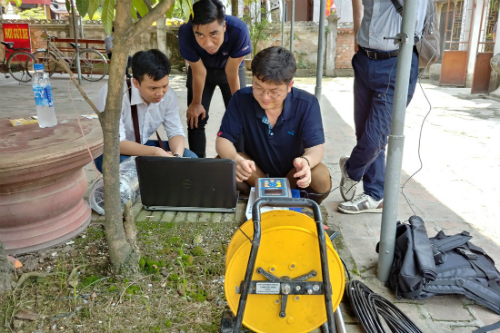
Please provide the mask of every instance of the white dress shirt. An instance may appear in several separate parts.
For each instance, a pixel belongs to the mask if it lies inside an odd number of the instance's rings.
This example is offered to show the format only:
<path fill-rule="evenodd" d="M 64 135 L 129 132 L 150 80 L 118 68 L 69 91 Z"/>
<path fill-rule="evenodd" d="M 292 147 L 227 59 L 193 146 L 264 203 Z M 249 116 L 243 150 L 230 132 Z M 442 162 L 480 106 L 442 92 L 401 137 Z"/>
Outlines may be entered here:
<path fill-rule="evenodd" d="M 167 133 L 168 139 L 178 135 L 185 137 L 184 130 L 180 119 L 179 108 L 175 91 L 169 87 L 165 95 L 160 102 L 147 105 L 141 96 L 139 91 L 133 84 L 131 85 L 132 93 L 131 103 L 130 103 L 127 89 L 127 85 L 125 82 L 120 121 L 120 142 L 126 140 L 135 142 L 135 136 L 131 111 L 131 105 L 137 105 L 137 110 L 139 127 L 141 134 L 141 144 L 145 144 L 162 123 Z M 100 112 L 104 112 L 108 88 L 108 84 L 106 84 L 100 89 L 96 106 Z"/>
<path fill-rule="evenodd" d="M 385 51 L 391 51 L 399 48 L 399 44 L 395 44 L 395 40 L 389 39 L 384 39 L 384 37 L 395 37 L 401 30 L 402 17 L 397 11 L 391 0 L 362 0 L 364 11 L 362 22 L 356 37 L 356 41 L 361 47 Z M 415 25 L 415 35 L 420 38 L 422 34 L 428 3 L 431 0 L 417 0 L 417 9 Z M 404 7 L 404 0 L 399 1 Z"/>

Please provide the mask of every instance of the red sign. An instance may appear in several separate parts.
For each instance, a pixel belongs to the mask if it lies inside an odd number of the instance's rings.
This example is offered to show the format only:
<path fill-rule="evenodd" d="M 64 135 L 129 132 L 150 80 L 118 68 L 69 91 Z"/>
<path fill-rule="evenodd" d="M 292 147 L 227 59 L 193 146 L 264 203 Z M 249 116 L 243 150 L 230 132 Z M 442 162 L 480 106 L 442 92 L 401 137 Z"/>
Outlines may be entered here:
<path fill-rule="evenodd" d="M 31 51 L 31 42 L 29 24 L 25 23 L 16 24 L 10 23 L 3 23 L 3 33 L 5 42 L 14 42 L 14 48 L 29 48 Z M 7 58 L 11 54 L 7 53 Z"/>

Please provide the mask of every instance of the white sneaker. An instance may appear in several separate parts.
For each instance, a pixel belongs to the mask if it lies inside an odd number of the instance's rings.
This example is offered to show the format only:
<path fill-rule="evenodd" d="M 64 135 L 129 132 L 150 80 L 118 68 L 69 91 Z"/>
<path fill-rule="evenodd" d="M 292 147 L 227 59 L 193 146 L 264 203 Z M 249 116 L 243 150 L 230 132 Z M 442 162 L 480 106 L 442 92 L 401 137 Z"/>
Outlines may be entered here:
<path fill-rule="evenodd" d="M 344 200 L 348 201 L 353 199 L 355 195 L 356 191 L 356 185 L 358 182 L 353 180 L 350 178 L 345 170 L 345 164 L 346 162 L 349 158 L 349 156 L 342 156 L 339 161 L 340 170 L 341 172 L 340 191 L 342 196 Z"/>
<path fill-rule="evenodd" d="M 339 204 L 338 209 L 340 212 L 348 214 L 356 214 L 370 212 L 382 212 L 383 208 L 383 199 L 377 201 L 370 196 L 364 193 L 362 193 L 351 200 Z"/>

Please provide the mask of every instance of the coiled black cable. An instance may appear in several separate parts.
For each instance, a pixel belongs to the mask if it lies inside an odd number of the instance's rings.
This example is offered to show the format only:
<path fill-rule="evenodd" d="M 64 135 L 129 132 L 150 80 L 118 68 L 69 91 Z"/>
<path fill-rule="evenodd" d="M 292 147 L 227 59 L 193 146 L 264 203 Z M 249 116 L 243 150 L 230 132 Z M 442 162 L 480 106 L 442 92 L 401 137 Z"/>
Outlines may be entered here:
<path fill-rule="evenodd" d="M 367 333 L 386 333 L 382 324 L 382 318 L 392 332 L 403 333 L 424 333 L 408 317 L 391 302 L 374 292 L 359 280 L 353 280 L 348 282 L 346 292 L 352 307 L 358 319 Z"/>

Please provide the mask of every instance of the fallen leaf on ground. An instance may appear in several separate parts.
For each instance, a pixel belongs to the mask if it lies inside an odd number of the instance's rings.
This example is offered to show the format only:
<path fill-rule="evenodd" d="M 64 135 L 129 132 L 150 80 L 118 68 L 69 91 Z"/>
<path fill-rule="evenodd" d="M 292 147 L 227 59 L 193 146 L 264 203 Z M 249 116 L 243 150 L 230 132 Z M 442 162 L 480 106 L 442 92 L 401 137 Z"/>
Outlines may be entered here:
<path fill-rule="evenodd" d="M 33 321 L 38 319 L 40 315 L 26 310 L 20 309 L 15 315 L 14 317 L 18 319 L 22 319 L 29 320 Z"/>

